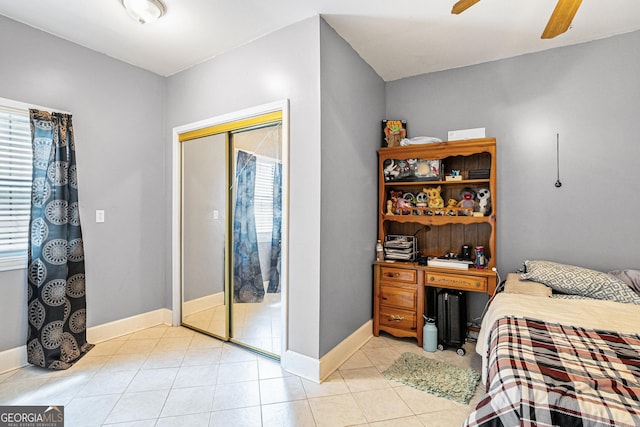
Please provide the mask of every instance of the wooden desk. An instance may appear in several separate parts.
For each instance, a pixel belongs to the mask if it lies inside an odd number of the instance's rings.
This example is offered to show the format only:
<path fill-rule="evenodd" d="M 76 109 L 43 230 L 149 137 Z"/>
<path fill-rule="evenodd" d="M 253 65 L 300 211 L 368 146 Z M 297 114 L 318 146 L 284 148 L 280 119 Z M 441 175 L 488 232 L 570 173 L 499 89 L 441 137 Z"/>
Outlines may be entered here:
<path fill-rule="evenodd" d="M 375 262 L 374 267 L 374 336 L 378 336 L 381 330 L 398 337 L 416 337 L 419 346 L 423 346 L 423 334 L 425 303 L 425 287 L 443 288 L 474 292 L 483 292 L 493 296 L 497 283 L 497 274 L 490 270 L 458 270 L 421 266 L 416 263 L 386 262 Z"/>

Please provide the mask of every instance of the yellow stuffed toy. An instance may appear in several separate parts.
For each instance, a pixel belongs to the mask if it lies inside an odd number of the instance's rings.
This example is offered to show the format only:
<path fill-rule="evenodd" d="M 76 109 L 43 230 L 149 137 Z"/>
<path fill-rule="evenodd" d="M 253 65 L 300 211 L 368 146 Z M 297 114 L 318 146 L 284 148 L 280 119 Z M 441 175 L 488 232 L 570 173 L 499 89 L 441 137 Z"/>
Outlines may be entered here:
<path fill-rule="evenodd" d="M 444 201 L 441 195 L 441 186 L 436 186 L 438 187 L 423 188 L 423 193 L 427 194 L 428 200 L 428 208 L 444 208 Z"/>

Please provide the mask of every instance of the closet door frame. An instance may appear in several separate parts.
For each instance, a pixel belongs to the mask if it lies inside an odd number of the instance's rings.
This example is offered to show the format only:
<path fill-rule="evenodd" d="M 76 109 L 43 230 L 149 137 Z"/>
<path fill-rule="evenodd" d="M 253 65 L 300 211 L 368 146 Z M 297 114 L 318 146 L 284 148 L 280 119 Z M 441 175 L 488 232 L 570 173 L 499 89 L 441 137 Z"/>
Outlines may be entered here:
<path fill-rule="evenodd" d="M 207 129 L 218 125 L 222 130 L 227 123 L 237 126 L 245 120 L 249 124 L 253 118 L 280 112 L 282 124 L 282 230 L 281 263 L 282 320 L 282 343 L 281 354 L 285 354 L 288 344 L 288 308 L 288 211 L 289 189 L 289 103 L 287 99 L 246 109 L 175 127 L 172 132 L 172 219 L 171 246 L 172 258 L 171 263 L 172 301 L 171 326 L 180 326 L 181 322 L 182 285 L 181 232 L 181 162 L 182 164 L 180 142 L 208 135 Z"/>

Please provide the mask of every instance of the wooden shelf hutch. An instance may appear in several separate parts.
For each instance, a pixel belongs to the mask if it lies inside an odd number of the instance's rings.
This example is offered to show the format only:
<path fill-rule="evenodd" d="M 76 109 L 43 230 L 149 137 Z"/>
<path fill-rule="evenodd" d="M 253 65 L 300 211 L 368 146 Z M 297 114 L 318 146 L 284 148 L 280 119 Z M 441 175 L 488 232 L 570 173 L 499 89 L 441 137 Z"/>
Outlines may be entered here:
<path fill-rule="evenodd" d="M 378 209 L 379 225 L 378 238 L 383 242 L 390 236 L 413 236 L 417 242 L 418 256 L 437 257 L 450 253 L 459 253 L 463 245 L 469 245 L 472 249 L 483 245 L 487 265 L 482 269 L 471 267 L 467 270 L 426 266 L 414 261 L 377 261 L 374 266 L 374 335 L 378 336 L 381 330 L 399 337 L 415 337 L 422 347 L 423 314 L 427 305 L 425 287 L 453 289 L 493 294 L 497 284 L 497 274 L 492 270 L 496 265 L 496 142 L 494 138 L 477 139 L 398 147 L 382 148 L 378 150 L 379 164 L 379 204 Z M 482 188 L 489 189 L 491 208 L 485 215 L 477 216 L 464 211 L 416 207 L 415 196 L 425 189 L 440 186 L 445 206 L 450 199 L 461 200 L 461 191 L 470 188 L 476 192 Z M 387 204 L 393 195 L 402 194 L 405 199 L 413 199 L 414 203 L 410 207 L 394 209 Z M 420 174 L 403 176 L 403 168 L 420 166 L 432 165 L 431 170 L 422 169 Z M 460 178 L 446 178 L 452 175 L 459 173 Z"/>

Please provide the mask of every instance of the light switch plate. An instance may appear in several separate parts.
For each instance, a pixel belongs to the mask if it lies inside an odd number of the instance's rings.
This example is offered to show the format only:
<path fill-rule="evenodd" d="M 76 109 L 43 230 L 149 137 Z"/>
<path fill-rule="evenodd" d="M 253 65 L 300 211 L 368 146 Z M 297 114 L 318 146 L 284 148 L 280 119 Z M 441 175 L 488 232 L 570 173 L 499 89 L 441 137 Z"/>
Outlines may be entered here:
<path fill-rule="evenodd" d="M 105 211 L 103 210 L 96 210 L 96 223 L 101 223 L 105 222 Z"/>

